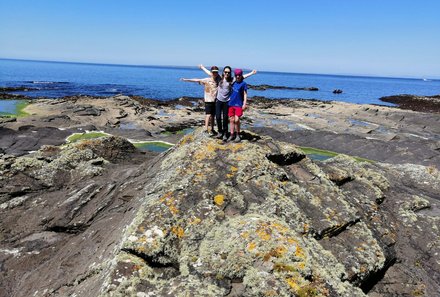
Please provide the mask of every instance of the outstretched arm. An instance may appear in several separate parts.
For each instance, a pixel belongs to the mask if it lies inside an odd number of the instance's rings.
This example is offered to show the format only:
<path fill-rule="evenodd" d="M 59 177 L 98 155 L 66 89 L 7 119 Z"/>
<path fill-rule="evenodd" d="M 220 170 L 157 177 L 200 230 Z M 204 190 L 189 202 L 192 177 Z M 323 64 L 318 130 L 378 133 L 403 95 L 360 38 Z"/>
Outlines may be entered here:
<path fill-rule="evenodd" d="M 179 80 L 187 82 L 195 82 L 200 83 L 201 79 L 190 79 L 182 78 Z"/>
<path fill-rule="evenodd" d="M 207 75 L 212 76 L 212 72 L 210 71 L 205 67 L 201 64 L 200 63 L 199 68 L 204 71 Z"/>
<path fill-rule="evenodd" d="M 252 70 L 252 71 L 244 75 L 243 76 L 244 80 L 245 79 L 257 73 L 257 70 Z"/>

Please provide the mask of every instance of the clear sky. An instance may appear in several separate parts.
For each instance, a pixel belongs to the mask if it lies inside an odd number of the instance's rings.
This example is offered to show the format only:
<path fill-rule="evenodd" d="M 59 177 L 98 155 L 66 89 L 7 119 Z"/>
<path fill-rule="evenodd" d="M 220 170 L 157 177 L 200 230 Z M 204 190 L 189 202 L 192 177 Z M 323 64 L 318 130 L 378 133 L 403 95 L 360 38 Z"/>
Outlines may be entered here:
<path fill-rule="evenodd" d="M 350 74 L 389 76 L 440 78 L 440 0 L 325 0 L 275 0 L 223 1 L 195 0 L 162 0 L 158 1 L 138 0 L 0 0 L 0 58 L 9 58 L 123 64 L 194 66 L 199 64 L 240 67 L 251 69 L 307 73 Z"/>

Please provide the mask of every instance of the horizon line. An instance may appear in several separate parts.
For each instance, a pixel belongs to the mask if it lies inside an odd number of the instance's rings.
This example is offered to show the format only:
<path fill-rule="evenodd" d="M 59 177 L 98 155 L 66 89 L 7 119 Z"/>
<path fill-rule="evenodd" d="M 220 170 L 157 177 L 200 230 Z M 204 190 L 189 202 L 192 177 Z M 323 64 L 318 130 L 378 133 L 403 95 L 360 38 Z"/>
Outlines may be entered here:
<path fill-rule="evenodd" d="M 84 62 L 72 61 L 50 60 L 41 60 L 22 58 L 6 58 L 0 57 L 0 60 L 22 61 L 33 62 L 61 63 L 68 64 L 100 65 L 101 66 L 121 66 L 130 67 L 161 68 L 170 68 L 193 69 L 197 69 L 197 66 L 167 65 L 157 65 L 135 64 L 104 63 L 100 62 Z M 422 79 L 439 80 L 440 78 L 436 76 L 428 77 L 418 77 L 410 76 L 406 77 L 392 76 L 388 76 L 369 74 L 347 74 L 317 73 L 295 72 L 282 71 L 264 70 L 257 70 L 258 72 L 267 73 L 281 73 L 290 74 L 311 75 L 334 76 L 343 76 L 371 78 L 401 79 L 406 79 L 417 80 Z M 251 70 L 245 68 L 243 70 Z"/>

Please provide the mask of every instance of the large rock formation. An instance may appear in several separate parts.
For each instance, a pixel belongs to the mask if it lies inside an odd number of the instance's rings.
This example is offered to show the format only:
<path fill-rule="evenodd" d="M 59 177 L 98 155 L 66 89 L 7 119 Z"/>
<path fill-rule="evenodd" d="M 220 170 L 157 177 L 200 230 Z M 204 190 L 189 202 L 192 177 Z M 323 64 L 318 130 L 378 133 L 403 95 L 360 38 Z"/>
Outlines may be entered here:
<path fill-rule="evenodd" d="M 99 143 L 85 143 L 62 149 L 55 148 L 39 150 L 33 158 L 4 156 L 1 165 L 3 187 L 21 175 L 31 187 L 3 193 L 0 210 L 2 235 L 0 251 L 1 285 L 5 296 L 308 296 L 434 296 L 440 295 L 439 220 L 440 174 L 436 168 L 417 165 L 394 165 L 368 162 L 360 163 L 350 157 L 341 155 L 325 162 L 314 162 L 294 145 L 275 141 L 270 138 L 246 133 L 242 143 L 225 143 L 205 136 L 200 129 L 182 139 L 176 146 L 157 158 L 136 166 L 126 164 L 136 152 L 123 153 L 130 146 L 119 143 L 120 153 L 106 154 Z M 42 174 L 51 166 L 62 169 L 62 179 L 55 174 Z M 107 140 L 108 146 L 120 139 Z"/>

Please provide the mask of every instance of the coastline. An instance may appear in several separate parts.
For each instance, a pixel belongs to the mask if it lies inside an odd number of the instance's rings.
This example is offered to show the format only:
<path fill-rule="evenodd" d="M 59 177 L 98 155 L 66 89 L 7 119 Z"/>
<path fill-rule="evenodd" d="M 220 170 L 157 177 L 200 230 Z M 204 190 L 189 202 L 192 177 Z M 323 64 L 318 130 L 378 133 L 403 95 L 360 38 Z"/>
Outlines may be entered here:
<path fill-rule="evenodd" d="M 440 121 L 437 110 L 431 109 L 432 113 L 413 111 L 396 107 L 303 99 L 284 99 L 274 100 L 261 97 L 250 97 L 249 106 L 243 117 L 243 129 L 269 135 L 279 140 L 291 142 L 301 146 L 341 153 L 383 162 L 413 162 L 440 167 L 439 157 L 437 152 Z M 41 129 L 62 129 L 58 142 L 62 142 L 68 133 L 77 133 L 85 130 L 100 131 L 129 139 L 136 142 L 153 141 L 176 143 L 184 134 L 179 131 L 200 126 L 203 121 L 204 108 L 202 98 L 184 97 L 168 101 L 148 99 L 138 96 L 95 97 L 78 95 L 54 99 L 32 99 L 24 110 L 29 116 L 1 121 L 3 128 L 17 131 L 24 126 L 32 126 Z M 35 150 L 35 147 L 25 148 L 17 150 L 22 153 L 28 150 Z M 14 152 L 13 148 L 4 148 L 8 144 L 3 144 L 4 150 Z M 412 109 L 417 109 L 420 105 L 412 104 Z M 421 100 L 415 99 L 415 104 Z"/>
<path fill-rule="evenodd" d="M 251 99 L 242 119 L 243 137 L 242 143 L 226 143 L 203 134 L 204 104 L 202 99 L 189 97 L 163 101 L 124 96 L 100 97 L 75 96 L 56 99 L 33 99 L 24 110 L 30 115 L 0 122 L 0 207 L 2 235 L 0 239 L 0 264 L 6 273 L 0 282 L 5 293 L 19 297 L 56 295 L 111 296 L 115 292 L 125 296 L 134 292 L 169 295 L 167 289 L 186 290 L 196 296 L 208 285 L 218 291 L 206 296 L 227 296 L 230 290 L 258 289 L 261 282 L 271 278 L 278 282 L 268 286 L 289 296 L 299 290 L 325 293 L 330 288 L 361 297 L 370 292 L 397 292 L 403 295 L 418 289 L 418 284 L 403 288 L 399 285 L 402 278 L 416 275 L 422 284 L 430 284 L 432 272 L 437 270 L 434 254 L 438 252 L 438 228 L 434 228 L 439 216 L 440 118 L 437 113 L 425 113 L 391 107 L 310 100 L 285 100 Z M 222 268 L 240 263 L 236 247 L 241 245 L 247 262 L 234 270 L 252 276 L 256 268 L 264 270 L 264 277 L 249 286 Z M 147 145 L 156 142 L 165 146 L 162 151 L 136 149 L 137 140 Z M 426 261 L 427 269 L 412 265 L 421 253 L 430 255 Z M 311 282 L 310 271 L 319 267 L 319 282 Z M 310 153 L 332 158 L 320 161 L 311 158 Z M 152 282 L 145 286 L 127 287 L 127 283 Z M 234 248 L 226 252 L 233 258 L 217 256 L 225 253 L 224 246 Z M 182 275 L 180 267 L 194 267 Z M 219 285 L 219 272 L 226 276 Z M 437 291 L 437 287 L 426 288 L 429 293 Z M 201 269 L 203 277 L 199 281 L 197 269 Z M 336 265 L 339 270 L 338 275 L 332 275 Z M 291 264 L 295 257 L 302 261 Z M 217 265 L 212 270 L 206 263 Z"/>

